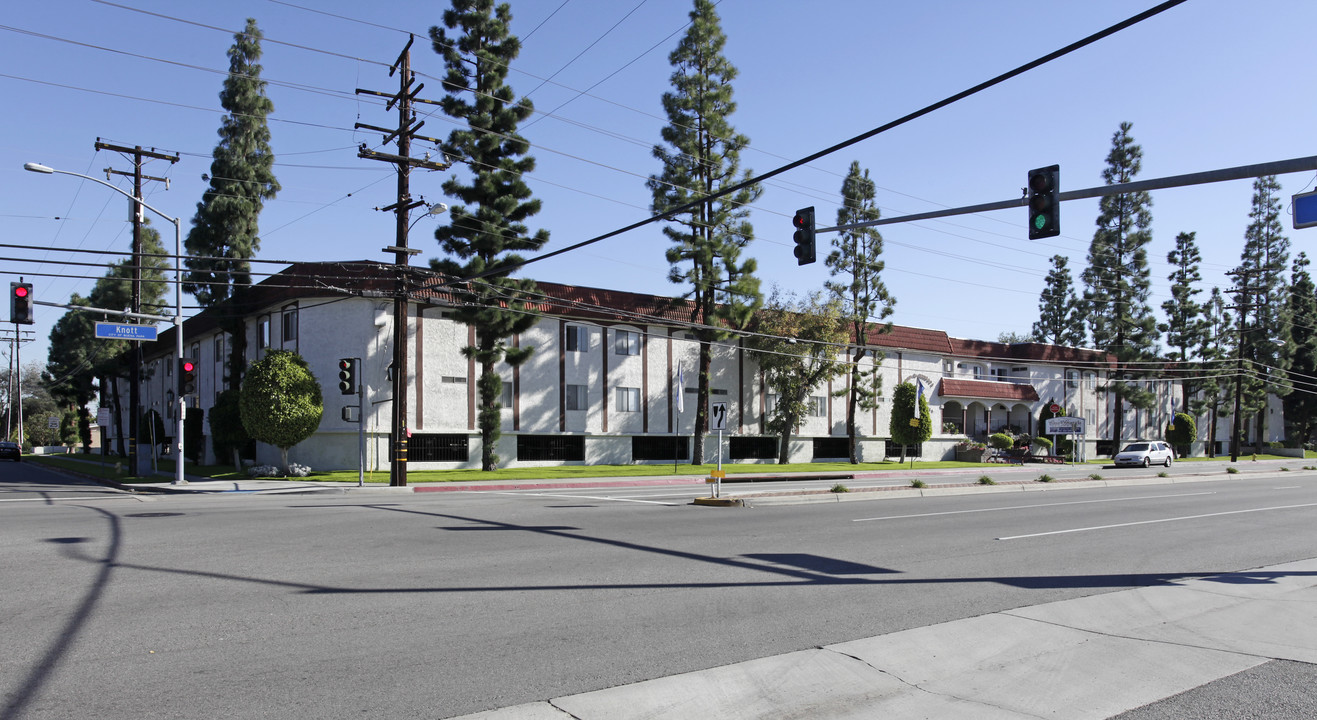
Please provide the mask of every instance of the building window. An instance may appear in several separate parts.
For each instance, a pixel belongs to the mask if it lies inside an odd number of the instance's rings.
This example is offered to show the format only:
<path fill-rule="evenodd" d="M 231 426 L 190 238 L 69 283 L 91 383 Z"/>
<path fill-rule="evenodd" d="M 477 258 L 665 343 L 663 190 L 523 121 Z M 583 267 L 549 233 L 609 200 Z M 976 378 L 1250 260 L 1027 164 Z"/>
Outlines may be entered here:
<path fill-rule="evenodd" d="M 617 387 L 616 390 L 616 397 L 615 410 L 619 412 L 638 412 L 640 409 L 640 388 Z"/>
<path fill-rule="evenodd" d="M 778 438 L 774 437 L 732 436 L 729 440 L 729 458 L 733 460 L 754 459 L 776 459 L 778 455 Z"/>
<path fill-rule="evenodd" d="M 621 355 L 640 355 L 640 333 L 623 330 L 616 330 L 616 354 Z"/>
<path fill-rule="evenodd" d="M 408 462 L 465 462 L 469 460 L 469 437 L 461 434 L 428 434 L 414 433 L 408 440 Z"/>
<path fill-rule="evenodd" d="M 565 330 L 565 350 L 569 352 L 580 352 L 588 348 L 588 337 L 584 328 L 577 326 L 567 326 Z"/>
<path fill-rule="evenodd" d="M 585 438 L 581 436 L 554 436 L 521 435 L 517 437 L 517 459 L 525 461 L 585 461 Z"/>
<path fill-rule="evenodd" d="M 569 411 L 580 411 L 587 410 L 587 386 L 583 385 L 573 385 L 569 384 L 566 387 L 565 409 Z"/>
<path fill-rule="evenodd" d="M 1008 382 L 1008 371 L 1004 368 L 992 368 L 990 371 L 991 376 L 994 381 L 1004 382 Z"/>
<path fill-rule="evenodd" d="M 811 396 L 809 399 L 809 415 L 812 417 L 826 417 L 827 409 L 826 396 Z"/>
<path fill-rule="evenodd" d="M 217 393 L 220 388 L 224 374 L 223 370 L 225 362 L 225 348 L 224 336 L 222 333 L 215 336 L 213 340 L 214 366 L 214 376 L 217 380 L 216 385 Z"/>
<path fill-rule="evenodd" d="M 673 461 L 674 459 L 685 460 L 690 457 L 690 437 L 655 436 L 632 436 L 632 460 L 637 461 Z"/>
<path fill-rule="evenodd" d="M 441 383 L 448 384 L 465 384 L 468 380 L 464 377 L 458 376 L 441 376 Z"/>
<path fill-rule="evenodd" d="M 286 310 L 282 315 L 282 339 L 285 343 L 297 340 L 298 322 L 298 317 L 296 309 Z"/>
<path fill-rule="evenodd" d="M 511 381 L 503 380 L 501 387 L 501 396 L 500 403 L 503 408 L 511 408 L 513 404 L 513 385 Z"/>
<path fill-rule="evenodd" d="M 1066 382 L 1067 388 L 1078 388 L 1079 386 L 1080 374 L 1078 370 L 1068 369 L 1065 372 Z"/>
<path fill-rule="evenodd" d="M 770 415 L 775 412 L 779 397 L 779 394 L 767 394 L 765 402 L 765 412 Z"/>
<path fill-rule="evenodd" d="M 270 347 L 270 320 L 269 316 L 264 316 L 259 319 L 258 334 L 258 347 L 263 349 Z"/>
<path fill-rule="evenodd" d="M 1084 373 L 1084 380 L 1088 390 L 1097 390 L 1097 374 L 1091 370 Z"/>

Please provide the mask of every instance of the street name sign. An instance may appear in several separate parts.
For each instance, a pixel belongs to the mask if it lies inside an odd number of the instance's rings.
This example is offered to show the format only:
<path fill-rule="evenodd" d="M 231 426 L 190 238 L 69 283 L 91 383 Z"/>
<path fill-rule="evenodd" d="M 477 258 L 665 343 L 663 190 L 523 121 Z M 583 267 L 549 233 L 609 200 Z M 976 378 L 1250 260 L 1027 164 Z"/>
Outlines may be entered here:
<path fill-rule="evenodd" d="M 115 339 L 141 341 L 153 341 L 157 339 L 157 329 L 153 326 L 124 323 L 102 322 L 95 322 L 95 337 L 101 339 Z"/>

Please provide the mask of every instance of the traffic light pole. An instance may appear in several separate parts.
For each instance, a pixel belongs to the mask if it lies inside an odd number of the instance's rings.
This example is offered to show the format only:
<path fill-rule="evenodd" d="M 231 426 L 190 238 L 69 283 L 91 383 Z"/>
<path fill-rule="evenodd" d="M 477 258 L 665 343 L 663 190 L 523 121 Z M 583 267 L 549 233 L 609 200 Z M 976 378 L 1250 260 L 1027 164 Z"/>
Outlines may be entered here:
<path fill-rule="evenodd" d="M 1089 188 L 1058 193 L 1057 202 L 1170 188 L 1300 172 L 1317 171 L 1317 155 L 1299 158 L 1263 163 L 1114 185 L 1105 185 Z M 861 228 L 1008 209 L 1021 207 L 1028 203 L 1028 198 L 1026 194 L 1016 199 L 948 209 L 817 229 L 816 233 L 837 232 Z"/>

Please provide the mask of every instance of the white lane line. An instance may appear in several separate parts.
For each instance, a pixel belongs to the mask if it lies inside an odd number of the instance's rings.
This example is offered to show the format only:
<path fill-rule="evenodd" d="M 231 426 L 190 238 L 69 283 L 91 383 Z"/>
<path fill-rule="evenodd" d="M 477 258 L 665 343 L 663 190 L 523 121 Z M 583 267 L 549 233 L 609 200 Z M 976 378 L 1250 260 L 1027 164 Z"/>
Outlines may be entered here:
<path fill-rule="evenodd" d="M 1301 489 L 1302 486 L 1286 486 L 1282 487 L 1276 487 L 1272 489 L 1274 489 L 1278 490 L 1291 489 Z"/>
<path fill-rule="evenodd" d="M 558 498 L 584 500 L 594 500 L 656 504 L 670 506 L 674 506 L 678 503 L 664 502 L 613 497 L 581 495 L 557 494 L 505 491 L 472 491 L 488 494 L 512 495 L 526 497 Z"/>
<path fill-rule="evenodd" d="M 1090 527 L 1070 529 L 996 538 L 998 540 L 1011 540 L 1083 532 L 1153 524 L 1164 523 L 1250 513 L 1316 507 L 1317 503 L 1304 504 L 1239 510 L 1189 516 L 1185 516 Z"/>
<path fill-rule="evenodd" d="M 1107 499 L 1060 502 L 965 510 L 867 518 L 853 519 L 854 522 L 876 521 L 977 513 L 1076 505 L 1171 498 L 1216 494 L 1214 491 L 1204 492 L 1186 493 L 1150 496 L 1113 498 Z"/>

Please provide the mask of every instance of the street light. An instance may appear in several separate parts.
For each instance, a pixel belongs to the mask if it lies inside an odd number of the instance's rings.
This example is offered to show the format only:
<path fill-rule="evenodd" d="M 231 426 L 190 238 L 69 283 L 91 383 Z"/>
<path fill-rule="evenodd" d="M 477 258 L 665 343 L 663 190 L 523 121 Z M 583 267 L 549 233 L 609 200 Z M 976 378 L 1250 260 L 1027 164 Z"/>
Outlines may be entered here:
<path fill-rule="evenodd" d="M 97 183 L 125 196 L 173 224 L 175 233 L 175 314 L 173 318 L 176 342 L 176 358 L 183 358 L 181 262 L 182 255 L 181 220 L 168 215 L 139 198 L 112 184 L 91 176 L 69 171 L 60 170 L 36 163 L 24 163 L 25 170 L 42 174 L 59 174 L 77 177 Z M 186 484 L 183 468 L 184 446 L 183 440 L 184 416 L 186 408 L 186 398 L 180 394 L 177 399 L 178 407 L 176 417 L 176 473 L 173 484 L 177 485 Z"/>

